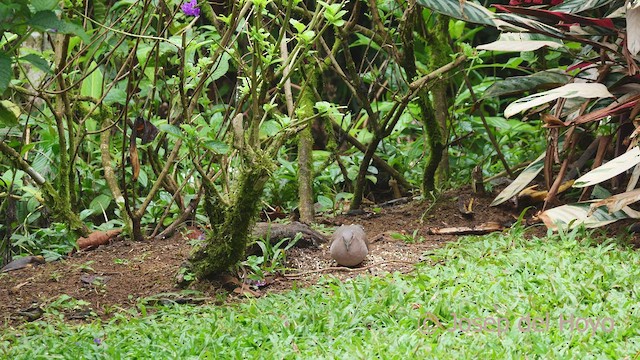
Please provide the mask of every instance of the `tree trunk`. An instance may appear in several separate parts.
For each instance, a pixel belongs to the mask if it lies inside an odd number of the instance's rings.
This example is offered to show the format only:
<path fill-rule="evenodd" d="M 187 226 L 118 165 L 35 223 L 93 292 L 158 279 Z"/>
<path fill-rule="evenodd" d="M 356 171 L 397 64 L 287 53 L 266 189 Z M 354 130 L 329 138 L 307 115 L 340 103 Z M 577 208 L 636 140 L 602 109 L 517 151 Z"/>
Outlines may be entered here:
<path fill-rule="evenodd" d="M 227 270 L 238 262 L 243 259 L 251 229 L 257 217 L 261 197 L 266 183 L 269 177 L 270 158 L 260 158 L 261 163 L 250 165 L 243 169 L 231 206 L 220 212 L 219 204 L 211 203 L 216 201 L 214 197 L 209 190 L 205 199 L 208 214 L 211 221 L 212 231 L 204 244 L 194 252 L 190 259 L 196 278 L 203 279 Z"/>
<path fill-rule="evenodd" d="M 426 192 L 435 190 L 436 186 L 444 182 L 448 176 L 448 159 L 446 147 L 448 110 L 450 101 L 446 95 L 448 81 L 444 79 L 435 84 L 432 89 L 434 104 L 427 97 L 423 97 L 420 105 L 423 115 L 423 124 L 427 139 L 427 160 L 423 174 L 422 189 Z M 431 49 L 429 69 L 434 70 L 446 64 L 448 59 L 448 54 L 452 53 L 448 38 L 448 18 L 437 14 L 436 25 L 427 36 L 431 45 Z"/>
<path fill-rule="evenodd" d="M 376 148 L 382 139 L 375 135 L 374 136 L 367 148 L 362 161 L 360 165 L 359 170 L 355 183 L 353 199 L 350 206 L 350 210 L 356 210 L 360 208 L 364 195 L 364 188 L 366 184 L 366 177 L 368 168 L 375 153 Z"/>
<path fill-rule="evenodd" d="M 299 174 L 298 179 L 299 210 L 300 214 L 300 219 L 303 223 L 312 224 L 315 216 L 314 206 L 313 185 L 313 140 L 310 122 L 303 131 L 299 134 L 298 153 Z M 314 114 L 313 106 L 315 101 L 312 89 L 317 86 L 318 71 L 313 67 L 308 67 L 308 71 L 309 77 L 300 97 L 297 115 L 299 119 L 311 119 Z"/>

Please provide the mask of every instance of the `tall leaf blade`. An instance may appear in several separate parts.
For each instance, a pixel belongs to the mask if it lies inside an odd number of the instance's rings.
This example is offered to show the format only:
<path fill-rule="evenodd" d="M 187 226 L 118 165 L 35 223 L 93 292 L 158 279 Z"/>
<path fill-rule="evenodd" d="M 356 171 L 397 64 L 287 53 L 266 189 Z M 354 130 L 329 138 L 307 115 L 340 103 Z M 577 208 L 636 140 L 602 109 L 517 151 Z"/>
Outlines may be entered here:
<path fill-rule="evenodd" d="M 97 63 L 91 62 L 90 66 L 91 72 L 83 81 L 81 87 L 81 95 L 86 96 L 92 97 L 96 99 L 100 99 L 103 93 L 103 75 L 101 71 L 98 67 Z"/>

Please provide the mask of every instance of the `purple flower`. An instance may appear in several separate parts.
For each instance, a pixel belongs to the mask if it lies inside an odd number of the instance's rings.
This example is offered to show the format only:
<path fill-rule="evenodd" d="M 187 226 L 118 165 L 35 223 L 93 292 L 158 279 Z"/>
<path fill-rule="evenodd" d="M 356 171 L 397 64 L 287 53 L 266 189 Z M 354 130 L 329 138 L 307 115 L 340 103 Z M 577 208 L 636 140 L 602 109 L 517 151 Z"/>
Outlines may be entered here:
<path fill-rule="evenodd" d="M 192 16 L 196 17 L 200 15 L 200 10 L 197 6 L 197 0 L 192 0 L 190 1 L 185 3 L 181 5 L 181 8 L 184 14 L 188 16 Z"/>

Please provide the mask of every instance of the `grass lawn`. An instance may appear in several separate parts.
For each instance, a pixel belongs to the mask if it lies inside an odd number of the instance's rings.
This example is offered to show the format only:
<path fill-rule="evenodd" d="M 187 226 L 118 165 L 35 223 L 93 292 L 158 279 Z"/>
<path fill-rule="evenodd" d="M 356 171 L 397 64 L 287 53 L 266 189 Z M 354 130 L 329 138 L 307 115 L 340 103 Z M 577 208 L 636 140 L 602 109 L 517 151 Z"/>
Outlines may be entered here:
<path fill-rule="evenodd" d="M 52 323 L 36 322 L 0 335 L 0 356 L 9 359 L 91 359 L 95 358 L 124 359 L 322 358 L 367 359 L 455 358 L 460 359 L 558 358 L 562 359 L 615 358 L 635 358 L 640 356 L 640 253 L 612 241 L 596 245 L 583 230 L 532 240 L 524 239 L 521 230 L 515 228 L 511 233 L 461 239 L 429 254 L 429 263 L 419 265 L 414 273 L 407 275 L 394 274 L 379 278 L 363 276 L 344 284 L 327 277 L 318 286 L 244 301 L 228 306 L 168 306 L 148 316 L 142 307 L 139 315 L 118 314 L 109 322 L 75 326 L 59 322 Z"/>

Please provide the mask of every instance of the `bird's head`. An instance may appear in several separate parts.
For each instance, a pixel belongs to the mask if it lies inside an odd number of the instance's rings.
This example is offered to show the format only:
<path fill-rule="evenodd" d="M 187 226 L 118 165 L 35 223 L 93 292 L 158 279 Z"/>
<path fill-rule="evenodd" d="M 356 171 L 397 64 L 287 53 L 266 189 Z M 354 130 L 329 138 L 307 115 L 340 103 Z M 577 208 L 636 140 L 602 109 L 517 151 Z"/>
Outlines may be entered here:
<path fill-rule="evenodd" d="M 347 231 L 342 234 L 342 239 L 345 245 L 347 251 L 349 251 L 350 246 L 352 241 L 353 235 L 354 234 L 350 231 Z"/>

